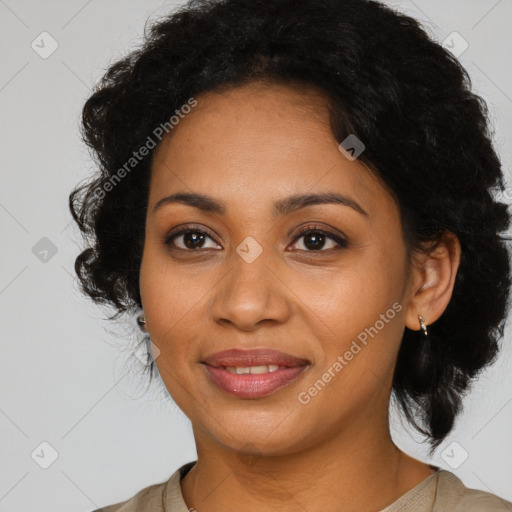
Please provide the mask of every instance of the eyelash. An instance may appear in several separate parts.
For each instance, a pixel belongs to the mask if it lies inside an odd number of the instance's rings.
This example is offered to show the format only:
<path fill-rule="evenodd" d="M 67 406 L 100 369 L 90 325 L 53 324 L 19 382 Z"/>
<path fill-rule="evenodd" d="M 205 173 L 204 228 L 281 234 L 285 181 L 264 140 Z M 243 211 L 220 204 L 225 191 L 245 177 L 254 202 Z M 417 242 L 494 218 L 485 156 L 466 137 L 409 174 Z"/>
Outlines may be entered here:
<path fill-rule="evenodd" d="M 333 250 L 346 248 L 348 244 L 347 240 L 337 235 L 318 226 L 305 226 L 299 230 L 292 242 L 293 245 L 301 238 L 312 233 L 324 235 L 337 243 L 338 247 L 325 250 L 321 249 L 316 251 L 312 250 L 307 251 L 301 250 L 297 251 L 302 252 L 316 253 L 329 252 Z M 187 252 L 198 252 L 202 250 L 200 248 L 196 250 L 192 249 L 185 249 L 172 246 L 172 241 L 181 235 L 189 233 L 199 233 L 207 236 L 213 240 L 213 237 L 207 232 L 202 229 L 189 226 L 176 231 L 172 232 L 165 237 L 162 243 L 173 250 L 179 250 Z"/>

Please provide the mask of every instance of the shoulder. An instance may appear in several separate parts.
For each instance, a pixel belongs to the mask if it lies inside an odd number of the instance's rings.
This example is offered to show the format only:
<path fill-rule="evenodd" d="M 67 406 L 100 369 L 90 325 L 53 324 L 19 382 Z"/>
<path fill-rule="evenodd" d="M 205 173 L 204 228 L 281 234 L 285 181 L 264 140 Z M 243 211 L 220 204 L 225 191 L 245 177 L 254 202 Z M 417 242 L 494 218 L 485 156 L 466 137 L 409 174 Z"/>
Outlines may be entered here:
<path fill-rule="evenodd" d="M 433 512 L 493 512 L 512 512 L 512 503 L 503 499 L 498 496 L 491 493 L 466 487 L 460 479 L 454 474 L 445 470 L 441 470 L 438 477 L 436 499 Z"/>
<path fill-rule="evenodd" d="M 131 498 L 125 501 L 94 510 L 91 512 L 145 512 L 149 511 L 154 512 L 188 511 L 181 492 L 180 481 L 194 465 L 198 461 L 191 461 L 176 469 L 167 481 L 151 485 L 141 490 Z"/>
<path fill-rule="evenodd" d="M 153 512 L 164 512 L 163 498 L 165 487 L 167 482 L 160 483 L 151 485 L 141 490 L 131 498 L 125 501 L 100 508 L 91 512 L 140 512 L 150 510 Z"/>

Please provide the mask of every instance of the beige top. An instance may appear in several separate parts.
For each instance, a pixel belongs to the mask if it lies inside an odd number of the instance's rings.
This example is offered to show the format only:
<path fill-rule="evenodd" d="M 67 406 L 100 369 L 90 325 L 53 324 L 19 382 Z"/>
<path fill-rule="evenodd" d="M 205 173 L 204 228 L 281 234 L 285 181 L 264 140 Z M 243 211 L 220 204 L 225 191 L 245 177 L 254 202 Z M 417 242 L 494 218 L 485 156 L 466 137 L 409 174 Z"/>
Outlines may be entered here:
<path fill-rule="evenodd" d="M 418 484 L 380 512 L 512 512 L 512 503 L 504 500 L 492 494 L 482 491 L 466 488 L 460 479 L 452 473 L 438 468 L 436 472 Z M 124 502 L 94 510 L 94 512 L 190 512 L 182 496 L 180 481 L 197 461 L 193 461 L 186 464 L 177 469 L 166 482 L 152 485 L 143 489 L 130 499 Z"/>

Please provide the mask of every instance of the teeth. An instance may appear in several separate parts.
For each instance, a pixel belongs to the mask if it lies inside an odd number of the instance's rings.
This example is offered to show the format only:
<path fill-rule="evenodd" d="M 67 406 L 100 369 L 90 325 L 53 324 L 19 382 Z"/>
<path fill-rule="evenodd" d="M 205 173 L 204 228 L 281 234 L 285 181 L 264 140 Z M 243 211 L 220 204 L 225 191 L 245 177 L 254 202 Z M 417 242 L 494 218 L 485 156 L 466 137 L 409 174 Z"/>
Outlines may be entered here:
<path fill-rule="evenodd" d="M 225 367 L 230 373 L 241 374 L 260 374 L 277 371 L 280 365 L 259 365 L 261 366 L 241 367 Z"/>

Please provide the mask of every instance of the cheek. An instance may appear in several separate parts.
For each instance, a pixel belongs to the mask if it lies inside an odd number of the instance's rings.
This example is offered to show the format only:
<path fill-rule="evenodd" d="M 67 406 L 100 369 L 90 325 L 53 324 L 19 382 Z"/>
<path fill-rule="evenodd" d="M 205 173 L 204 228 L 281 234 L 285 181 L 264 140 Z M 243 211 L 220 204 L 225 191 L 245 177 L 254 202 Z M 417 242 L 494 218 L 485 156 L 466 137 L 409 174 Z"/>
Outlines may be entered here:
<path fill-rule="evenodd" d="M 400 255 L 394 254 L 394 258 L 385 259 L 380 256 L 380 251 L 368 252 L 364 257 L 354 258 L 350 263 L 343 267 L 323 276 L 319 279 L 301 279 L 302 283 L 296 288 L 297 292 L 314 314 L 322 320 L 331 335 L 345 341 L 349 338 L 355 337 L 366 328 L 373 325 L 392 307 L 393 303 L 402 300 L 403 282 L 405 278 Z M 396 317 L 394 309 L 388 316 Z"/>
<path fill-rule="evenodd" d="M 403 291 L 405 276 L 405 251 L 402 255 L 397 248 L 386 250 L 383 243 L 373 249 L 367 247 L 364 257 L 356 258 L 350 264 L 331 275 L 330 279 L 307 283 L 302 293 L 308 288 L 308 307 L 311 312 L 311 318 L 319 318 L 324 328 L 315 332 L 323 355 L 319 362 L 319 367 L 315 376 L 329 370 L 337 375 L 343 374 L 342 378 L 334 379 L 338 382 L 344 380 L 343 386 L 356 384 L 360 386 L 359 379 L 370 370 L 379 379 L 383 380 L 388 378 L 394 365 L 404 329 L 403 310 Z M 343 369 L 338 365 L 333 368 L 341 355 Z"/>
<path fill-rule="evenodd" d="M 329 294 L 325 294 L 310 303 L 315 316 L 319 316 L 330 328 L 322 330 L 323 336 L 317 331 L 316 367 L 301 389 L 297 401 L 306 407 L 311 417 L 331 418 L 325 422 L 335 424 L 343 417 L 360 414 L 369 404 L 384 404 L 390 389 L 393 371 L 403 331 L 403 307 L 400 302 L 400 295 L 393 292 L 393 283 L 389 281 L 391 275 L 378 279 L 369 274 L 351 276 L 347 273 L 337 281 L 331 281 Z"/>
<path fill-rule="evenodd" d="M 142 303 L 147 319 L 152 341 L 160 349 L 163 356 L 157 363 L 164 361 L 175 361 L 194 347 L 193 338 L 198 329 L 206 319 L 200 312 L 207 290 L 214 286 L 208 282 L 208 272 L 198 276 L 197 271 L 180 269 L 170 263 L 168 258 L 163 257 L 158 250 L 149 247 L 145 253 L 142 261 L 140 275 L 140 288 Z"/>
<path fill-rule="evenodd" d="M 195 412 L 190 410 L 190 385 L 194 377 L 191 373 L 191 362 L 196 361 L 197 339 L 198 329 L 202 329 L 201 322 L 205 322 L 204 315 L 197 314 L 201 308 L 204 291 L 202 285 L 197 285 L 198 277 L 191 279 L 165 261 L 159 261 L 158 257 L 152 258 L 153 254 L 148 250 L 141 264 L 140 285 L 142 303 L 147 320 L 152 343 L 160 350 L 159 354 L 155 361 L 159 373 L 166 388 L 176 403 L 191 418 Z M 196 401 L 201 401 L 202 397 L 198 394 Z"/>

